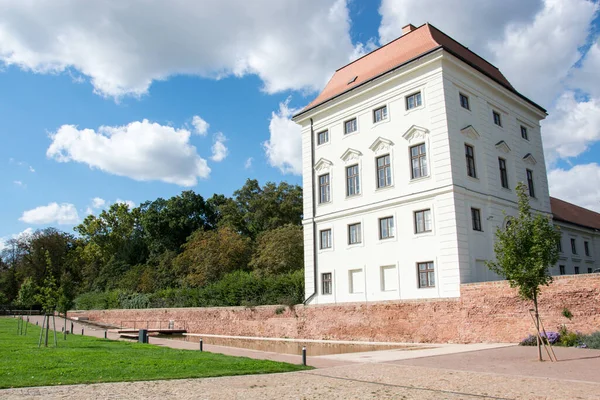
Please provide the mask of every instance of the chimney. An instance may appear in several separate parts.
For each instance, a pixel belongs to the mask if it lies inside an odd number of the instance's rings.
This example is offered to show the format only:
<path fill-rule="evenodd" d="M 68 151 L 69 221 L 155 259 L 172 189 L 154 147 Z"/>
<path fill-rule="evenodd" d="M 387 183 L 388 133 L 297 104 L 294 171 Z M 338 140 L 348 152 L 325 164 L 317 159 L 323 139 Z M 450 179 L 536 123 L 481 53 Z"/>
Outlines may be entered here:
<path fill-rule="evenodd" d="M 411 32 L 417 28 L 414 25 L 410 24 L 408 24 L 402 28 L 402 35 L 404 35 Z"/>

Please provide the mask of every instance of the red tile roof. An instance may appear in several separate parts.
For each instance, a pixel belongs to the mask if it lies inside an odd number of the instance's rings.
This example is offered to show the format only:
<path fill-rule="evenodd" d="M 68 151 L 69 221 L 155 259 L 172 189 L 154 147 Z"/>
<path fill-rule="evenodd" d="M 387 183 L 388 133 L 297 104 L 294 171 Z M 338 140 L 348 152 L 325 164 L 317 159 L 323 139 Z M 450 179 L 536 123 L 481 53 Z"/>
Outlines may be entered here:
<path fill-rule="evenodd" d="M 550 197 L 551 211 L 555 220 L 569 223 L 593 229 L 600 229 L 600 214 L 595 212 L 575 205 L 556 198 Z"/>
<path fill-rule="evenodd" d="M 544 112 L 543 108 L 518 93 L 500 71 L 494 66 L 473 52 L 431 25 L 427 23 L 337 70 L 321 93 L 306 107 L 297 116 L 371 80 L 393 70 L 433 51 L 442 48 L 453 55 L 527 101 Z"/>

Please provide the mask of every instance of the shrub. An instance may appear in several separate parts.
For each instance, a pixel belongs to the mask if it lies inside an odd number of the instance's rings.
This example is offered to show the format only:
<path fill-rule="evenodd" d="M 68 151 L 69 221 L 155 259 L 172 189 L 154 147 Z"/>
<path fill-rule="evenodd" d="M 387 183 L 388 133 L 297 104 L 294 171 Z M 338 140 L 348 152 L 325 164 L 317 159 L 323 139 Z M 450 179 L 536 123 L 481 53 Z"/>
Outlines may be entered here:
<path fill-rule="evenodd" d="M 544 334 L 543 331 L 541 335 L 546 342 L 552 344 L 552 345 L 557 344 L 561 338 L 561 336 L 558 332 L 548 331 Z"/>
<path fill-rule="evenodd" d="M 571 312 L 567 307 L 563 308 L 562 315 L 566 318 L 570 320 L 574 317 L 573 316 Z"/>
<path fill-rule="evenodd" d="M 519 345 L 524 346 L 535 346 L 537 345 L 537 341 L 536 336 L 530 334 L 519 343 Z"/>
<path fill-rule="evenodd" d="M 286 308 L 282 306 L 281 306 L 277 308 L 276 307 L 275 314 L 280 315 L 284 313 Z"/>
<path fill-rule="evenodd" d="M 586 348 L 595 349 L 600 349 L 600 330 L 589 335 L 582 335 L 580 339 L 581 339 L 582 343 Z"/>

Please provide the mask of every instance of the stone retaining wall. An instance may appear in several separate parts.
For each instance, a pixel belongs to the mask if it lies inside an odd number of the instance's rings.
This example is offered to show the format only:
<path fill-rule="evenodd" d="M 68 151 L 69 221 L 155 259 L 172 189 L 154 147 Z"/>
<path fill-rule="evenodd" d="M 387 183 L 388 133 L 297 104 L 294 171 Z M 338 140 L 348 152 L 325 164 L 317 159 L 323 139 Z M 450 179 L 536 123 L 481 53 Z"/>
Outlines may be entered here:
<path fill-rule="evenodd" d="M 461 298 L 370 303 L 349 303 L 333 305 L 296 306 L 281 313 L 281 306 L 160 309 L 124 310 L 73 311 L 71 315 L 78 313 L 86 315 L 93 321 L 100 321 L 117 325 L 126 320 L 144 322 L 176 320 L 186 321 L 188 331 L 192 333 L 217 334 L 243 336 L 277 337 L 317 339 L 411 342 L 450 342 L 461 343 L 484 342 L 517 342 L 532 331 L 532 322 L 527 310 L 532 307 L 531 303 L 520 300 L 515 289 L 510 288 L 506 281 L 461 285 Z M 555 330 L 564 323 L 571 329 L 586 333 L 600 330 L 600 273 L 557 277 L 549 287 L 544 287 L 540 299 L 540 313 L 547 330 Z M 571 322 L 561 315 L 564 308 L 569 309 L 573 315 Z"/>

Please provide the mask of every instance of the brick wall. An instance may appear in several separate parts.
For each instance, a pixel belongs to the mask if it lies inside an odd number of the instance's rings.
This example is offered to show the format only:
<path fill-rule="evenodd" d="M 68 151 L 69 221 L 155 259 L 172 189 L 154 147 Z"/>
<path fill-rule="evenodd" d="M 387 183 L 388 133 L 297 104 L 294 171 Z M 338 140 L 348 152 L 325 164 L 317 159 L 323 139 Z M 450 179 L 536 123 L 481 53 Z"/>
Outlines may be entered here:
<path fill-rule="evenodd" d="M 284 313 L 276 314 L 278 306 L 203 308 L 81 311 L 92 320 L 116 324 L 126 321 L 154 322 L 171 320 L 186 321 L 189 333 L 197 333 L 248 336 L 343 340 L 429 342 L 516 342 L 532 331 L 532 322 L 527 311 L 533 305 L 520 299 L 515 289 L 510 288 L 506 282 L 489 282 L 461 285 L 461 298 L 370 303 L 357 303 L 334 305 L 296 306 L 294 310 L 286 309 Z M 540 313 L 547 330 L 556 330 L 559 325 L 565 324 L 571 329 L 587 333 L 600 330 L 600 274 L 557 277 L 549 287 L 544 287 L 540 299 Z M 574 314 L 571 322 L 561 315 L 563 308 L 568 308 Z"/>

